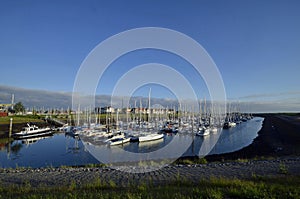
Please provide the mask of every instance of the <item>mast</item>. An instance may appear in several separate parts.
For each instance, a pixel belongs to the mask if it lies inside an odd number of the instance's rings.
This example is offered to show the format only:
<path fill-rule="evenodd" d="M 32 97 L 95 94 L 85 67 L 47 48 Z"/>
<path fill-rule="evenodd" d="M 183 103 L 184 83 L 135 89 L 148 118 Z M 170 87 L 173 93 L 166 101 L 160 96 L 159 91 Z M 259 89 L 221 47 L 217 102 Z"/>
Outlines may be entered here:
<path fill-rule="evenodd" d="M 78 105 L 77 116 L 77 126 L 79 126 L 80 118 L 80 104 Z"/>
<path fill-rule="evenodd" d="M 148 117 L 148 124 L 149 124 L 151 117 L 151 108 L 150 110 L 151 104 L 151 100 L 150 102 L 151 96 L 151 86 L 150 88 L 148 98 L 148 108 L 149 112 Z"/>
<path fill-rule="evenodd" d="M 14 107 L 14 94 L 12 94 L 11 104 L 11 108 L 13 111 Z"/>
<path fill-rule="evenodd" d="M 139 129 L 141 132 L 141 120 L 142 110 L 142 106 L 141 97 L 140 99 L 140 103 L 139 116 Z"/>
<path fill-rule="evenodd" d="M 116 111 L 117 110 L 116 118 L 117 116 L 116 125 L 116 130 L 120 129 L 118 128 L 119 124 L 119 109 L 117 107 Z"/>

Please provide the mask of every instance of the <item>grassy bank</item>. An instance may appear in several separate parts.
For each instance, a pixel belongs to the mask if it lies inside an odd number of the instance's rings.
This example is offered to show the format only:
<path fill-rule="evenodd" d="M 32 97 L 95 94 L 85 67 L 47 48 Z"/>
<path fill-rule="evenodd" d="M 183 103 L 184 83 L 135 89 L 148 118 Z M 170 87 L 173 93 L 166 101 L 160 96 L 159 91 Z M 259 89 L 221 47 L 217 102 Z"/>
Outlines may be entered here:
<path fill-rule="evenodd" d="M 0 198 L 84 198 L 300 198 L 300 190 L 299 186 L 300 182 L 300 177 L 290 176 L 288 177 L 278 177 L 274 178 L 260 177 L 254 177 L 249 180 L 243 180 L 233 179 L 235 180 L 211 178 L 210 180 L 200 180 L 199 183 L 195 184 L 179 179 L 167 185 L 159 186 L 141 184 L 137 186 L 121 187 L 117 187 L 113 181 L 106 183 L 101 182 L 100 178 L 89 184 L 78 186 L 74 183 L 72 183 L 68 186 L 64 187 L 45 187 L 41 185 L 37 188 L 32 188 L 29 182 L 25 182 L 23 185 L 7 187 L 0 186 Z"/>
<path fill-rule="evenodd" d="M 39 125 L 46 125 L 45 121 L 44 121 L 42 116 L 36 115 L 23 115 L 25 116 L 19 115 L 14 115 L 16 116 L 0 117 L 0 138 L 4 138 L 8 137 L 9 127 L 10 122 L 10 118 L 13 118 L 13 126 L 12 130 L 13 132 L 17 132 L 21 130 L 26 124 L 26 123 L 31 122 L 37 123 Z"/>
<path fill-rule="evenodd" d="M 23 115 L 25 116 L 19 115 L 14 115 L 16 116 L 0 117 L 0 124 L 5 124 L 9 125 L 10 121 L 10 118 L 13 118 L 13 124 L 25 123 L 30 122 L 43 122 L 42 117 L 37 115 Z"/>

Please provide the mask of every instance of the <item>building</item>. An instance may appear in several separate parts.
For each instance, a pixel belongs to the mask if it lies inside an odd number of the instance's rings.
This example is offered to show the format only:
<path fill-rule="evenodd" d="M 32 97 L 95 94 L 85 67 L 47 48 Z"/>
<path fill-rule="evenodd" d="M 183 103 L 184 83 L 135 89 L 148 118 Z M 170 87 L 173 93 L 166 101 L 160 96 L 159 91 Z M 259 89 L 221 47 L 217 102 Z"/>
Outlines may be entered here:
<path fill-rule="evenodd" d="M 101 109 L 100 113 L 103 114 L 110 113 L 114 113 L 115 111 L 115 109 L 113 107 L 109 106 L 105 107 L 101 107 Z"/>
<path fill-rule="evenodd" d="M 11 108 L 12 108 L 12 104 L 0 104 L 0 117 L 3 117 L 8 116 L 8 113 Z"/>

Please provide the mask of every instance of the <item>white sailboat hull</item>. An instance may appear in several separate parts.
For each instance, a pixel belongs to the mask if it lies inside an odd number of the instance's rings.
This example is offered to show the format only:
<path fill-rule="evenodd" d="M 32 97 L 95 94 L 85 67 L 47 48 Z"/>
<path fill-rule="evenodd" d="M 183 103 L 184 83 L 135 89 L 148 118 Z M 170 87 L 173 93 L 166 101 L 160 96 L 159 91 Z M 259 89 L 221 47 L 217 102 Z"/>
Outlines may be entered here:
<path fill-rule="evenodd" d="M 139 142 L 144 142 L 156 140 L 163 138 L 165 136 L 162 134 L 148 134 L 150 135 L 140 136 L 139 138 Z"/>
<path fill-rule="evenodd" d="M 112 139 L 109 143 L 110 146 L 121 145 L 130 141 L 130 138 L 118 138 L 120 139 L 113 140 Z"/>

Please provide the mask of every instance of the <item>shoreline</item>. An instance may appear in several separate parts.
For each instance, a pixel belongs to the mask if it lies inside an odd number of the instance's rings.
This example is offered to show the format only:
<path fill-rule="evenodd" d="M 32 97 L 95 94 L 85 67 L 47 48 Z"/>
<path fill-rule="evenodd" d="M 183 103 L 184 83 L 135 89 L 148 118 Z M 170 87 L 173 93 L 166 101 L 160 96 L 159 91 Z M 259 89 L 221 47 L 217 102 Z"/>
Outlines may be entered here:
<path fill-rule="evenodd" d="M 300 155 L 300 117 L 294 116 L 288 116 L 280 114 L 256 114 L 255 116 L 263 117 L 264 119 L 262 127 L 258 133 L 258 135 L 251 144 L 239 150 L 232 152 L 220 154 L 209 155 L 205 157 L 209 162 L 217 161 L 232 160 L 244 159 L 263 158 L 267 158 L 271 157 L 274 158 L 293 155 L 298 156 Z"/>

